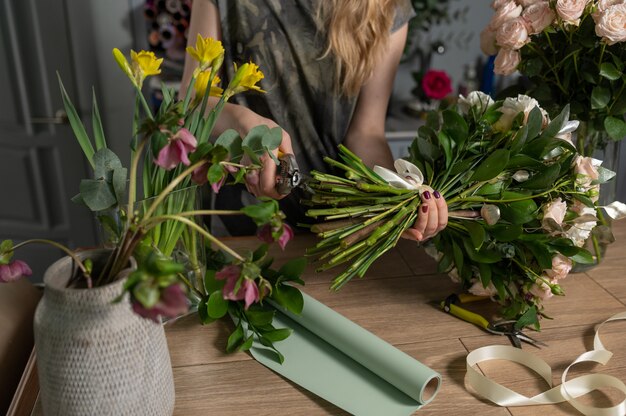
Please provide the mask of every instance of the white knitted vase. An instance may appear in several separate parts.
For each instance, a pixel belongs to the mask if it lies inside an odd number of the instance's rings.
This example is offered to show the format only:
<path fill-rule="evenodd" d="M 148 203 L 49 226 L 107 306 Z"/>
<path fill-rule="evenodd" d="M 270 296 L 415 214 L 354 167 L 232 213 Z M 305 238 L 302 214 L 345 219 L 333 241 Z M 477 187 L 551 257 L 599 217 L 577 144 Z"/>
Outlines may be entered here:
<path fill-rule="evenodd" d="M 127 295 L 120 303 L 111 303 L 121 293 L 125 278 L 105 286 L 89 289 L 66 288 L 67 281 L 73 273 L 74 263 L 70 257 L 64 257 L 48 268 L 44 275 L 45 293 L 37 308 L 34 321 L 35 342 L 42 404 L 45 415 L 172 415 L 174 406 L 174 386 L 170 359 L 163 327 L 134 313 Z M 81 258 L 90 258 L 97 264 L 107 257 L 109 250 L 95 250 L 79 254 Z M 130 268 L 122 273 L 129 274 Z"/>

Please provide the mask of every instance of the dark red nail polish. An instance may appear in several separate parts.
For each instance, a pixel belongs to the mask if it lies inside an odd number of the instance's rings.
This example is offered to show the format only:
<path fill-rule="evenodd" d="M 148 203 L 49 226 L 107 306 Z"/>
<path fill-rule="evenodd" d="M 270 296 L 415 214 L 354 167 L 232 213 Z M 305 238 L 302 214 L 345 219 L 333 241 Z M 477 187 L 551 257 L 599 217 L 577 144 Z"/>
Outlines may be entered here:
<path fill-rule="evenodd" d="M 423 213 L 427 213 L 428 211 L 428 205 L 422 205 L 422 211 Z"/>
<path fill-rule="evenodd" d="M 430 192 L 429 191 L 425 191 L 423 194 L 423 197 L 428 200 L 429 199 L 431 198 Z"/>
<path fill-rule="evenodd" d="M 441 196 L 441 195 L 438 191 L 434 191 L 433 194 L 435 198 L 439 199 Z"/>

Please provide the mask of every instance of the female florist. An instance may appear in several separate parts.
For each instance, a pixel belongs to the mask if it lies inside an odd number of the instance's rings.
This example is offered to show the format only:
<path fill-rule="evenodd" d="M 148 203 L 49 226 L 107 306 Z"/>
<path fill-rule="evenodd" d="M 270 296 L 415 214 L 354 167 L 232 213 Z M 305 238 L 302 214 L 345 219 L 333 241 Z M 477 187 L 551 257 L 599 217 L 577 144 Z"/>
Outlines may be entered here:
<path fill-rule="evenodd" d="M 600 415 L 626 415 L 626 373 L 623 334 L 626 329 L 626 258 L 626 205 L 604 191 L 617 175 L 597 152 L 624 137 L 622 50 L 617 26 L 626 24 L 623 1 L 493 1 L 494 16 L 480 37 L 484 50 L 496 56 L 495 72 L 511 74 L 516 70 L 525 76 L 524 88 L 494 98 L 478 90 L 450 98 L 448 84 L 437 107 L 423 117 L 404 158 L 392 161 L 386 142 L 377 142 L 391 88 L 412 10 L 408 1 L 327 2 L 314 13 L 306 5 L 196 1 L 190 18 L 185 74 L 179 90 L 162 82 L 153 101 L 155 81 L 169 63 L 154 51 L 112 49 L 110 57 L 131 96 L 132 120 L 125 137 L 124 154 L 117 154 L 97 92 L 84 112 L 71 75 L 57 71 L 58 92 L 73 138 L 72 146 L 83 155 L 88 176 L 66 186 L 76 191 L 71 203 L 87 212 L 99 231 L 98 245 L 83 246 L 50 236 L 0 239 L 0 309 L 9 329 L 7 340 L 35 332 L 23 365 L 8 364 L 12 345 L 0 343 L 0 369 L 15 372 L 7 414 L 128 414 L 137 415 L 254 414 L 409 415 L 422 411 L 440 414 L 513 412 Z M 53 246 L 59 254 L 39 277 L 28 255 L 29 248 Z M 290 21 L 313 25 L 329 43 L 324 47 L 302 41 Z M 304 108 L 314 109 L 319 86 L 326 86 L 336 112 L 297 114 Z M 301 131 L 333 132 L 341 125 L 344 136 L 308 148 Z M 20 293 L 36 292 L 37 307 L 26 313 Z M 238 225 L 253 224 L 253 233 L 228 233 Z M 326 68 L 329 83 L 314 81 L 318 68 Z M 303 55 L 300 47 L 321 48 L 323 54 Z M 179 2 L 149 3 L 152 12 Z M 203 29 L 206 20 L 221 24 L 221 30 Z M 348 32 L 358 55 L 344 48 Z M 343 118 L 339 103 L 351 109 L 345 124 Z M 305 149 L 328 149 L 310 158 Z M 271 110 L 289 115 L 285 125 Z M 256 42 L 232 43 L 251 34 Z M 308 56 L 311 69 L 298 66 Z"/>

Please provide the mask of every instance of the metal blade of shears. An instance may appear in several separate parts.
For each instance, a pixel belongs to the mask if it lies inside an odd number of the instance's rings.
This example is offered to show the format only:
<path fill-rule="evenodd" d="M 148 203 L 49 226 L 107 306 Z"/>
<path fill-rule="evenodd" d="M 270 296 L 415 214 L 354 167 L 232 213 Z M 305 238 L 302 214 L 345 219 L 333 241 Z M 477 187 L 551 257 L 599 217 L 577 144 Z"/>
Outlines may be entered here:
<path fill-rule="evenodd" d="M 278 159 L 280 163 L 277 169 L 276 180 L 276 191 L 282 195 L 286 195 L 296 188 L 300 188 L 309 193 L 313 193 L 312 189 L 307 185 L 309 178 L 307 175 L 300 171 L 298 164 L 294 155 L 292 154 L 280 154 Z"/>

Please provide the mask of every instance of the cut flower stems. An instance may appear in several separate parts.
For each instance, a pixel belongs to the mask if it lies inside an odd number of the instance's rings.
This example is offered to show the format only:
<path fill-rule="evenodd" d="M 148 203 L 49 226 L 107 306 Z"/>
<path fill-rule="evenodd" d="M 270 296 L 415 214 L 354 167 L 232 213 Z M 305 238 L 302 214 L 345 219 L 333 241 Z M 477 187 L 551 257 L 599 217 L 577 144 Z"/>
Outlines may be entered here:
<path fill-rule="evenodd" d="M 310 206 L 307 215 L 319 221 L 310 227 L 321 239 L 306 254 L 317 259 L 319 271 L 340 268 L 330 287 L 336 291 L 356 276 L 363 277 L 377 258 L 396 245 L 402 234 L 416 221 L 422 191 L 437 189 L 446 199 L 449 211 L 448 227 L 426 243 L 426 249 L 439 263 L 438 268 L 475 295 L 489 296 L 502 305 L 502 313 L 506 319 L 517 319 L 519 326 L 539 326 L 543 300 L 564 293 L 558 282 L 565 277 L 574 263 L 593 263 L 600 253 L 590 253 L 582 247 L 587 238 L 611 238 L 601 208 L 597 205 L 599 184 L 612 178 L 615 174 L 599 166 L 600 162 L 579 155 L 567 136 L 579 123 L 570 120 L 567 107 L 551 121 L 534 99 L 523 95 L 495 102 L 485 94 L 472 92 L 454 107 L 431 113 L 410 147 L 410 157 L 395 162 L 396 172 L 380 167 L 369 168 L 347 148 L 339 146 L 339 160 L 326 158 L 326 162 L 342 174 L 311 172 L 313 194 L 302 202 Z M 617 201 L 604 208 L 614 219 L 624 216 L 626 206 Z"/>

